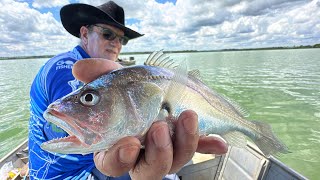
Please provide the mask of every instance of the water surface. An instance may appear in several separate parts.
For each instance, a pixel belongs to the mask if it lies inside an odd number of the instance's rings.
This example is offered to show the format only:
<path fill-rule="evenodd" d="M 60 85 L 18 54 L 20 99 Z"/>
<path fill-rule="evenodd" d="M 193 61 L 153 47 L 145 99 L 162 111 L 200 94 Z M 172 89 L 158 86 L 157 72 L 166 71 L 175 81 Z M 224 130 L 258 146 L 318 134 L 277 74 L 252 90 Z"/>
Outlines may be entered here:
<path fill-rule="evenodd" d="M 304 175 L 309 178 L 314 179 L 320 176 L 320 156 L 319 152 L 320 144 L 320 49 L 296 49 L 292 50 L 272 50 L 250 51 L 218 52 L 194 53 L 188 53 L 170 54 L 173 59 L 186 59 L 189 69 L 199 69 L 203 79 L 210 87 L 234 100 L 244 108 L 249 115 L 248 119 L 263 121 L 269 123 L 273 127 L 274 131 L 279 137 L 289 148 L 292 153 L 280 156 L 280 160 Z M 26 138 L 28 131 L 29 105 L 29 90 L 31 83 L 39 68 L 47 59 L 29 59 L 27 60 L 14 60 L 0 61 L 0 102 L 2 106 L 0 114 L 0 157 L 2 157 Z M 138 65 L 142 64 L 148 55 L 134 55 Z"/>

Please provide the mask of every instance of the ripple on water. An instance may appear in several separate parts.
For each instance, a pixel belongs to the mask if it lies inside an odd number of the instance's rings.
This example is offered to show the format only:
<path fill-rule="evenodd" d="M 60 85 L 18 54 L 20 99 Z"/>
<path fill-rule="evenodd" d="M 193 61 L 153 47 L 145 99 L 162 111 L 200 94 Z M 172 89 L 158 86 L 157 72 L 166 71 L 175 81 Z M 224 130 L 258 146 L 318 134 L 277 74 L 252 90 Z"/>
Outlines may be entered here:
<path fill-rule="evenodd" d="M 266 106 L 263 108 L 270 109 L 279 109 L 283 106 Z"/>
<path fill-rule="evenodd" d="M 314 116 L 318 118 L 320 118 L 320 112 L 316 112 L 315 114 L 314 112 Z"/>

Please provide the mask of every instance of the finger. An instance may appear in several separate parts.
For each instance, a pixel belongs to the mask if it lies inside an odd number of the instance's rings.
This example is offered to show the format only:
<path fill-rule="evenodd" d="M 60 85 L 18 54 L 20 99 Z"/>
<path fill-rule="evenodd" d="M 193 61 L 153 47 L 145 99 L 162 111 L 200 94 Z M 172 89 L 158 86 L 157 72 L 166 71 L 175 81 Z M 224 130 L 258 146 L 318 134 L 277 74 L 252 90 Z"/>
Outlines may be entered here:
<path fill-rule="evenodd" d="M 207 154 L 225 154 L 228 150 L 228 146 L 221 138 L 214 136 L 201 136 L 199 140 L 198 145 L 197 152 Z"/>
<path fill-rule="evenodd" d="M 169 171 L 171 167 L 173 158 L 173 149 L 170 135 L 168 126 L 166 122 L 162 121 L 161 122 L 157 122 L 152 125 L 147 134 L 145 142 L 145 154 L 141 158 L 134 168 L 130 172 L 130 176 L 134 179 L 162 179 Z"/>
<path fill-rule="evenodd" d="M 175 126 L 174 149 L 174 157 L 172 167 L 170 171 L 170 173 L 174 173 L 181 169 L 187 162 L 191 160 L 197 148 L 198 144 L 199 137 L 198 130 L 198 118 L 197 114 L 193 111 L 189 110 L 182 112 L 181 114 L 176 122 Z"/>
<path fill-rule="evenodd" d="M 105 74 L 111 71 L 122 67 L 120 64 L 113 61 L 100 58 L 89 58 L 91 59 L 86 59 L 78 61 L 75 63 L 72 69 L 72 72 L 75 78 L 85 83 L 86 83 L 90 82 L 104 74 Z"/>
<path fill-rule="evenodd" d="M 132 168 L 133 168 L 136 162 L 137 158 L 139 154 L 141 145 L 139 140 L 137 138 L 131 137 L 127 137 L 118 141 L 115 145 L 111 147 L 108 151 L 98 152 L 94 154 L 94 161 L 96 166 L 99 171 L 106 175 L 113 176 L 120 176 L 127 172 Z"/>

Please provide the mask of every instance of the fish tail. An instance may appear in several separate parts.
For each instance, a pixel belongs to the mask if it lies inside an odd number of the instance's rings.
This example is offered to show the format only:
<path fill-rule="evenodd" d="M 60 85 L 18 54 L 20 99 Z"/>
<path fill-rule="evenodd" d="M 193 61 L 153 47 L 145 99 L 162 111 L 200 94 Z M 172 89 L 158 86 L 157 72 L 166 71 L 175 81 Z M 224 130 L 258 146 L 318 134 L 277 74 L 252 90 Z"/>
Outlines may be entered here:
<path fill-rule="evenodd" d="M 279 140 L 273 132 L 270 125 L 266 123 L 258 121 L 251 121 L 256 127 L 257 134 L 253 140 L 254 142 L 265 155 L 268 156 L 272 154 L 275 155 L 280 152 L 281 153 L 289 153 L 287 146 Z"/>

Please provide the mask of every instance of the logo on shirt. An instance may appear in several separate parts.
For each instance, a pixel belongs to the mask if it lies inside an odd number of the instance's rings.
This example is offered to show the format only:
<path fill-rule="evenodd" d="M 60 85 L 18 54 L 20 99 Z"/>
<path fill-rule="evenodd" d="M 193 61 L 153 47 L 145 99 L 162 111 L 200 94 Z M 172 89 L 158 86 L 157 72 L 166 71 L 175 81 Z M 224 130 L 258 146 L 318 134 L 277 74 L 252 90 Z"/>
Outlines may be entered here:
<path fill-rule="evenodd" d="M 61 60 L 57 62 L 56 65 L 56 70 L 65 69 L 72 69 L 74 62 L 70 60 Z"/>

